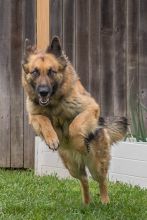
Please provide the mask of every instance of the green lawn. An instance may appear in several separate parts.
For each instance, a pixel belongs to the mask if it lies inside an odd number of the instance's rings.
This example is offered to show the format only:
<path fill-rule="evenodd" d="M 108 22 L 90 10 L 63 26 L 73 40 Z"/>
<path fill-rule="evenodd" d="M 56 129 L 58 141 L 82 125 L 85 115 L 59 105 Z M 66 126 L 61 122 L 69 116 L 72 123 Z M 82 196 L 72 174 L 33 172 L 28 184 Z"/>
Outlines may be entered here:
<path fill-rule="evenodd" d="M 97 185 L 94 181 L 90 181 L 91 194 L 92 198 L 92 203 L 86 207 L 82 204 L 80 191 L 79 182 L 75 180 L 60 180 L 54 176 L 36 177 L 32 171 L 20 171 L 0 170 L 0 219 L 7 220 L 45 220 L 49 219 L 60 220 L 126 220 L 147 220 L 147 190 L 142 190 L 138 187 L 133 188 L 133 187 L 125 185 L 119 183 L 115 184 L 109 183 L 109 191 L 111 202 L 109 205 L 105 206 L 101 204 L 97 189 Z"/>

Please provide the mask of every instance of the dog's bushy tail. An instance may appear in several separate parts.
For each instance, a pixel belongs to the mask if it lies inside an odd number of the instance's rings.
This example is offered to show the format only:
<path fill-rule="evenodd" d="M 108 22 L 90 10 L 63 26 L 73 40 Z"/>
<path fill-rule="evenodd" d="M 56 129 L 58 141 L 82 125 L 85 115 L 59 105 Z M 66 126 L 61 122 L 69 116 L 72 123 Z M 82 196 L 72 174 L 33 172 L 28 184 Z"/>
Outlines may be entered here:
<path fill-rule="evenodd" d="M 119 118 L 121 119 L 115 121 L 111 123 L 105 123 L 103 120 L 103 126 L 107 131 L 110 137 L 110 143 L 112 144 L 122 140 L 126 135 L 127 134 L 128 126 L 128 122 L 127 118 L 123 117 Z"/>
<path fill-rule="evenodd" d="M 106 122 L 103 117 L 99 119 L 98 127 L 95 131 L 95 132 L 90 133 L 85 139 L 85 143 L 87 147 L 88 153 L 90 150 L 90 145 L 92 142 L 95 146 L 97 145 L 101 145 L 102 143 L 103 147 L 106 143 L 110 145 L 111 145 L 119 141 L 120 141 L 126 136 L 128 128 L 128 122 L 127 118 L 123 117 L 118 120 L 111 122 Z"/>

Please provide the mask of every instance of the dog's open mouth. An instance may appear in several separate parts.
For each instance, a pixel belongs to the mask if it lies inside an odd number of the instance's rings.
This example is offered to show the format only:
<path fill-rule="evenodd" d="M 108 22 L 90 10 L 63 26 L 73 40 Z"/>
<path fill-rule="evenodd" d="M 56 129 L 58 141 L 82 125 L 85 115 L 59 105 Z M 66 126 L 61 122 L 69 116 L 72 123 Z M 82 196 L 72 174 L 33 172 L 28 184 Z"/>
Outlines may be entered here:
<path fill-rule="evenodd" d="M 40 96 L 39 99 L 39 104 L 42 106 L 47 106 L 49 103 L 49 97 L 48 96 L 44 97 Z"/>

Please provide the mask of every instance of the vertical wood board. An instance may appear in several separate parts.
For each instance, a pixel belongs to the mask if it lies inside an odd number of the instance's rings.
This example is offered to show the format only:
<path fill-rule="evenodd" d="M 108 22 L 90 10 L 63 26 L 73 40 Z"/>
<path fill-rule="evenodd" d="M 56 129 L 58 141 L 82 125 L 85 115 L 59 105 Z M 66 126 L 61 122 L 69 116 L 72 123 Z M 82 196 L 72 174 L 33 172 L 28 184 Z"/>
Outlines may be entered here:
<path fill-rule="evenodd" d="M 115 1 L 114 10 L 114 41 L 115 45 L 114 52 L 115 65 L 114 78 L 113 77 L 114 83 L 114 115 L 117 116 L 125 116 L 127 111 L 126 107 L 127 95 L 126 97 L 127 91 L 127 84 L 126 75 L 127 77 L 126 68 L 126 64 L 127 48 L 126 35 L 127 37 L 126 31 L 127 21 L 126 17 L 127 9 L 127 4 L 126 0 L 122 0 L 118 1 Z"/>
<path fill-rule="evenodd" d="M 138 101 L 137 103 L 139 88 L 139 80 L 138 76 L 139 74 L 138 69 L 139 71 L 138 64 L 139 66 L 138 60 L 138 56 L 139 48 L 138 41 L 139 31 L 138 33 L 139 27 L 139 1 L 137 0 L 129 0 L 127 4 L 127 97 L 128 101 L 127 104 L 127 108 L 128 116 L 132 118 L 132 112 L 133 114 L 135 113 L 137 118 L 138 116 L 136 113 L 138 110 Z"/>
<path fill-rule="evenodd" d="M 16 0 L 13 3 L 11 0 L 11 55 L 11 68 L 10 79 L 11 103 L 10 101 L 11 109 L 11 115 L 10 113 L 11 121 L 11 127 L 10 125 L 11 133 L 11 167 L 23 167 L 23 91 L 21 83 L 21 63 L 20 61 L 22 53 L 22 1 Z"/>
<path fill-rule="evenodd" d="M 11 19 L 10 21 L 11 15 L 11 8 L 8 0 L 2 1 L 4 0 L 0 0 L 0 16 L 1 14 L 0 24 L 0 74 L 0 124 L 0 167 L 10 167 L 10 131 L 10 80 L 10 62 L 11 44 L 10 46 L 11 38 L 10 31 Z"/>
<path fill-rule="evenodd" d="M 67 0 L 63 0 L 63 48 L 66 53 L 66 54 L 69 58 L 69 59 L 74 66 L 75 66 L 75 4 L 76 0 L 71 1 Z"/>
<path fill-rule="evenodd" d="M 90 34 L 89 41 L 90 41 L 89 45 L 90 49 L 89 54 L 89 64 L 90 86 L 89 85 L 90 91 L 91 93 L 98 102 L 100 105 L 101 101 L 101 73 L 100 58 L 101 60 L 100 53 L 100 46 L 101 48 L 100 41 L 100 32 L 101 14 L 101 0 L 92 0 L 94 1 L 90 1 L 90 25 L 89 30 Z"/>
<path fill-rule="evenodd" d="M 82 0 L 80 1 L 76 0 L 76 69 L 78 73 L 85 88 L 89 90 L 89 81 L 90 83 L 89 76 L 89 20 L 90 22 L 89 13 L 89 1 L 87 0 Z"/>
<path fill-rule="evenodd" d="M 140 14 L 139 21 L 139 96 L 142 104 L 147 108 L 147 12 L 146 10 L 147 8 L 147 1 L 143 0 L 141 0 L 140 3 L 140 7 L 139 16 Z M 146 130 L 146 136 L 147 134 L 147 109 L 146 110 L 145 112 L 143 109 L 143 114 L 144 122 Z"/>
<path fill-rule="evenodd" d="M 23 38 L 22 47 L 24 46 L 24 42 L 26 38 L 30 39 L 30 40 L 32 44 L 36 44 L 36 0 L 25 0 L 24 5 L 24 11 L 23 15 L 24 29 Z M 28 115 L 26 111 L 26 97 L 24 93 L 24 168 L 33 168 L 34 166 L 34 149 L 35 145 L 34 141 L 35 139 L 35 135 L 33 129 L 29 124 L 28 119 Z"/>
<path fill-rule="evenodd" d="M 114 2 L 110 0 L 104 0 L 102 1 L 101 2 L 101 30 L 100 34 L 101 40 L 101 105 L 102 115 L 108 117 L 114 116 L 114 92 L 113 88 L 114 78 L 114 32 L 113 28 L 114 10 Z"/>
<path fill-rule="evenodd" d="M 49 12 L 50 16 L 50 36 L 51 38 L 56 35 L 60 37 L 60 38 L 62 42 L 63 28 L 62 22 L 63 18 L 63 0 L 50 0 L 50 14 Z"/>

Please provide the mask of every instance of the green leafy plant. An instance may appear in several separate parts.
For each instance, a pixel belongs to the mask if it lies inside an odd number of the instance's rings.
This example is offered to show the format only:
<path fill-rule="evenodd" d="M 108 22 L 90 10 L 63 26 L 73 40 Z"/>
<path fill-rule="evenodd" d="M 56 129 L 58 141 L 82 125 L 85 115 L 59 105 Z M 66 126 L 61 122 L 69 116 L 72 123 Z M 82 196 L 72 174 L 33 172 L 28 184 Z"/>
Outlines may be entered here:
<path fill-rule="evenodd" d="M 144 111 L 147 111 L 147 109 L 140 101 L 140 99 L 138 99 L 137 103 L 136 108 L 134 108 L 131 112 L 131 121 L 132 133 L 133 137 L 135 137 L 137 141 L 141 141 L 145 142 L 147 141 L 147 137 L 145 125 L 144 118 Z"/>
<path fill-rule="evenodd" d="M 135 91 L 135 89 L 133 89 L 134 83 L 133 84 L 134 80 L 133 78 L 130 88 L 129 103 L 129 108 L 131 123 L 130 130 L 131 136 L 132 136 L 137 140 L 135 141 L 139 141 L 146 142 L 147 140 L 147 133 L 145 125 L 144 113 L 147 112 L 147 107 L 142 104 L 141 97 L 137 96 L 136 98 L 136 94 L 132 91 Z"/>

